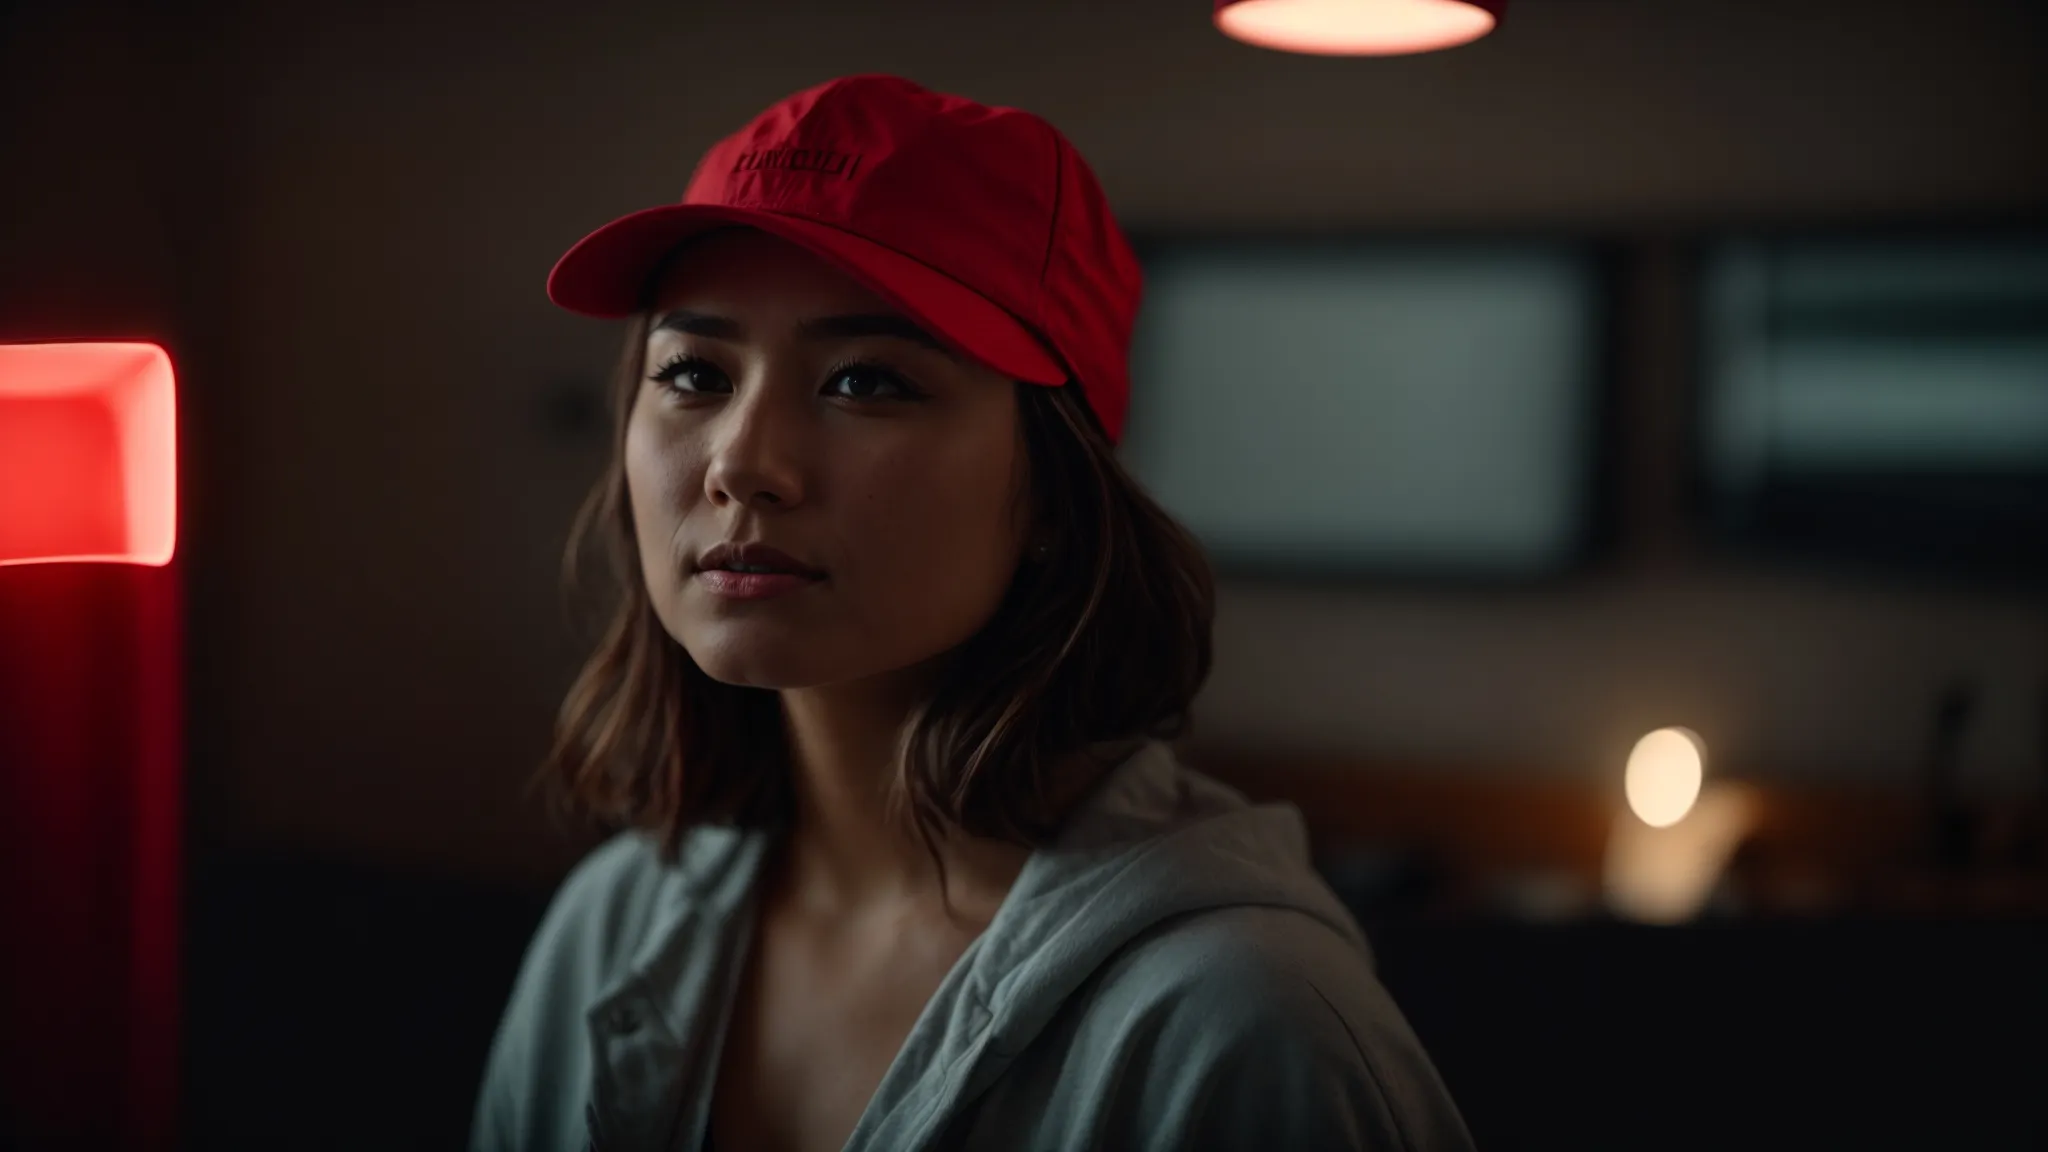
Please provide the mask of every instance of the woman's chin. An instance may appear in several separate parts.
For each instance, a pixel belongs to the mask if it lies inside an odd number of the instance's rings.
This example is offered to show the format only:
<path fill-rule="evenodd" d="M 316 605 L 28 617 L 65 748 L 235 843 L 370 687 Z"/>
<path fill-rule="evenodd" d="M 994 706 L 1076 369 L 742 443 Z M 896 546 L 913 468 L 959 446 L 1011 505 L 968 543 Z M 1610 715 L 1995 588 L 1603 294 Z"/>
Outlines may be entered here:
<path fill-rule="evenodd" d="M 711 679 L 731 686 L 783 690 L 812 687 L 845 678 L 830 660 L 824 659 L 820 644 L 795 637 L 755 635 L 756 629 L 717 628 L 709 631 L 715 634 L 694 637 L 683 645 L 695 663 Z"/>
<path fill-rule="evenodd" d="M 777 690 L 802 688 L 829 681 L 829 677 L 818 677 L 788 662 L 757 654 L 711 658 L 694 657 L 699 668 L 712 680 L 732 686 Z"/>

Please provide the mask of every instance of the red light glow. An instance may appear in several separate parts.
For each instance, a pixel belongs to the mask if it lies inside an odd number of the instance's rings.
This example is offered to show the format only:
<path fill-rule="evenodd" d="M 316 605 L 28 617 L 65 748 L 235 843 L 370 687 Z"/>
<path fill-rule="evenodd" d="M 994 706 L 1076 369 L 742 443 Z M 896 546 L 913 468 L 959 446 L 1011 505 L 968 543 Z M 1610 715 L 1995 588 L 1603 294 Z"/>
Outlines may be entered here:
<path fill-rule="evenodd" d="M 1217 28 L 1233 38 L 1259 47 L 1315 55 L 1396 55 L 1426 52 L 1459 46 L 1481 38 L 1493 30 L 1506 0 L 1218 0 L 1214 17 Z"/>
<path fill-rule="evenodd" d="M 176 542 L 176 429 L 174 372 L 167 352 L 153 343 L 82 343 L 0 344 L 0 564 L 93 561 L 163 566 L 171 562 Z"/>

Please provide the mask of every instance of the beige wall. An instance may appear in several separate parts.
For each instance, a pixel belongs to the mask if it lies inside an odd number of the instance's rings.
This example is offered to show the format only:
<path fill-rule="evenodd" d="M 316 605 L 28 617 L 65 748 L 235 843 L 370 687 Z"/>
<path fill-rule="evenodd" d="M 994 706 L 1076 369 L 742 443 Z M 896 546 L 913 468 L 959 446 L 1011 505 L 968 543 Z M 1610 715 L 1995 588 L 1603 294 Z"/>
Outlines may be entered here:
<path fill-rule="evenodd" d="M 515 786 L 541 749 L 573 660 L 556 611 L 555 562 L 566 521 L 599 460 L 590 439 L 551 431 L 542 414 L 551 388 L 591 386 L 613 353 L 609 328 L 552 311 L 540 285 L 565 245 L 614 214 L 676 196 L 698 152 L 775 96 L 837 73 L 878 69 L 1046 114 L 1078 141 L 1132 228 L 1383 228 L 1415 225 L 1660 228 L 1692 222 L 2038 213 L 2048 204 L 2048 19 L 2036 3 L 1674 0 L 1524 0 L 1497 37 L 1459 52 L 1391 61 L 1330 61 L 1264 54 L 1216 36 L 1200 0 L 1115 3 L 765 3 L 254 5 L 192 19 L 146 46 L 181 93 L 168 103 L 131 78 L 122 99 L 32 110 L 50 154 L 93 158 L 95 179 L 123 180 L 108 158 L 177 117 L 171 279 L 195 421 L 209 454 L 195 537 L 198 796 L 214 831 L 505 876 L 549 874 L 573 848 L 551 840 Z M 2048 605 L 1806 582 L 1667 562 L 1531 591 L 1297 590 L 1232 583 L 1225 589 L 1215 679 L 1200 708 L 1203 737 L 1564 772 L 1605 770 L 1653 722 L 1694 724 L 1731 759 L 1764 771 L 1905 780 L 1921 748 L 1928 699 L 1949 675 L 1976 676 L 1986 694 L 1966 762 L 1974 777 L 2015 781 L 2036 768 L 2048 685 Z M 85 187 L 39 200 L 34 261 L 119 263 L 86 206 L 129 220 L 142 210 L 128 192 Z M 106 8 L 74 5 L 70 35 Z"/>

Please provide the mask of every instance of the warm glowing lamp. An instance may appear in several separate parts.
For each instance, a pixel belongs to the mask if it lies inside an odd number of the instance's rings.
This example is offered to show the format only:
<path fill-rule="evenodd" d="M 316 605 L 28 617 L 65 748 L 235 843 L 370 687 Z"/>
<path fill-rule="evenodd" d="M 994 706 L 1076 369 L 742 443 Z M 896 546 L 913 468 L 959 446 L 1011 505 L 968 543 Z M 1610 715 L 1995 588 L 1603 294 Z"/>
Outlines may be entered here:
<path fill-rule="evenodd" d="M 1495 29 L 1508 0 L 1215 0 L 1214 20 L 1218 28 L 1231 37 L 1256 46 L 1313 55 L 1368 56 L 1412 54 L 1451 48 L 1477 40 Z"/>
<path fill-rule="evenodd" d="M 162 566 L 170 562 L 176 542 L 176 426 L 173 367 L 163 348 L 147 342 L 0 344 L 0 565 L 60 561 L 100 561 Z"/>
<path fill-rule="evenodd" d="M 1628 810 L 1616 813 L 1603 865 L 1607 904 L 1621 916 L 1644 923 L 1677 924 L 1694 918 L 1708 905 L 1725 870 L 1755 821 L 1755 803 L 1748 790 L 1729 782 L 1703 787 L 1706 753 L 1704 742 L 1691 730 L 1673 727 L 1654 730 L 1636 743 L 1623 773 Z"/>
<path fill-rule="evenodd" d="M 1648 826 L 1660 828 L 1672 826 L 1688 815 L 1699 795 L 1704 775 L 1703 744 L 1693 732 L 1682 728 L 1663 728 L 1646 735 L 1635 745 L 1624 771 L 1624 789 L 1631 811 Z"/>

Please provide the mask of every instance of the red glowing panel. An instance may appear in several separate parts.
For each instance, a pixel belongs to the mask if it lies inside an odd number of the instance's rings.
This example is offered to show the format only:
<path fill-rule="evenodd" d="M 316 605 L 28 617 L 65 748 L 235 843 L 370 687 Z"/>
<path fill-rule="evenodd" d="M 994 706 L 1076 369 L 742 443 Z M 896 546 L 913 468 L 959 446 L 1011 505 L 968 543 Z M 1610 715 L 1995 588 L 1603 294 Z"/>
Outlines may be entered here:
<path fill-rule="evenodd" d="M 1231 37 L 1256 46 L 1314 55 L 1397 55 L 1453 48 L 1484 36 L 1493 30 L 1507 0 L 1217 0 L 1214 15 L 1216 26 Z"/>
<path fill-rule="evenodd" d="M 84 343 L 0 344 L 0 565 L 43 562 L 94 561 L 166 566 L 174 553 L 176 533 L 176 434 L 174 372 L 166 351 L 153 343 Z"/>

